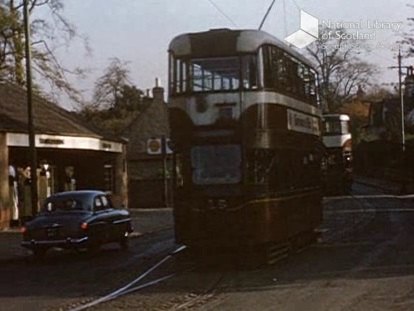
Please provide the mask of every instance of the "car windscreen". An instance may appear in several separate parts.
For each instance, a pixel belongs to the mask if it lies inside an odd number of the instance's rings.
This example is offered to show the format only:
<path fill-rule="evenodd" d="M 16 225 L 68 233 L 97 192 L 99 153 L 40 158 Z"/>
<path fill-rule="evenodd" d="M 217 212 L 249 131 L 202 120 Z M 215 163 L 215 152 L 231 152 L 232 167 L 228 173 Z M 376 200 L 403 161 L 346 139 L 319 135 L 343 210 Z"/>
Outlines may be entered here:
<path fill-rule="evenodd" d="M 71 198 L 50 198 L 52 199 L 48 199 L 45 203 L 42 211 L 45 212 L 49 213 L 54 212 L 69 211 L 80 210 L 86 210 L 85 206 L 82 203 L 79 199 Z"/>

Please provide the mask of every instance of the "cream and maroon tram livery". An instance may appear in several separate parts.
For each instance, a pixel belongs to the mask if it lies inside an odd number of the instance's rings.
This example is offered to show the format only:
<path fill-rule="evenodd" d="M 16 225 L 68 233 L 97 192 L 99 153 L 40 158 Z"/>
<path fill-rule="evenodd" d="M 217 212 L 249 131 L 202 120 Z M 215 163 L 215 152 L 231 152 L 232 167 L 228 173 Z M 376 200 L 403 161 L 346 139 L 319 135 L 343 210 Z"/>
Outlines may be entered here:
<path fill-rule="evenodd" d="M 269 245 L 291 240 L 299 236 L 310 235 L 320 223 L 322 217 L 321 196 L 321 161 L 323 150 L 320 131 L 321 117 L 318 101 L 316 72 L 305 58 L 272 36 L 263 31 L 218 29 L 204 32 L 183 34 L 174 38 L 169 45 L 169 106 L 171 135 L 174 146 L 174 212 L 176 241 L 192 247 L 241 247 L 261 245 Z"/>

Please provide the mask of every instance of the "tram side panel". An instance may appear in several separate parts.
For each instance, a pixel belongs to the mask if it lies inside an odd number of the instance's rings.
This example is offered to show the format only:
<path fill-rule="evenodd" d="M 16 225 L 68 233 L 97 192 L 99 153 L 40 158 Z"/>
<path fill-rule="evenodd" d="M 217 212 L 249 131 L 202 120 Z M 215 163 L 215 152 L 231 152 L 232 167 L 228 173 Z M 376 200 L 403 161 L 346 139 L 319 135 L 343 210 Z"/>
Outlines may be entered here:
<path fill-rule="evenodd" d="M 287 157 L 293 156 L 298 161 L 308 161 L 307 165 L 314 165 L 305 172 L 301 168 L 296 172 L 289 172 L 293 167 L 288 168 L 284 175 L 278 172 L 283 172 L 285 162 L 281 161 L 277 168 L 273 182 L 282 182 L 294 173 L 298 176 L 295 181 L 285 184 L 285 188 L 269 187 L 269 182 L 264 185 L 244 185 L 239 191 L 237 195 L 229 196 L 223 195 L 218 197 L 210 194 L 217 192 L 210 188 L 209 194 L 205 191 L 206 187 L 196 188 L 192 182 L 192 176 L 191 159 L 188 151 L 191 146 L 184 143 L 179 146 L 183 150 L 188 150 L 180 154 L 182 164 L 180 169 L 183 176 L 179 178 L 181 185 L 177 185 L 174 197 L 174 212 L 177 242 L 184 243 L 188 245 L 212 245 L 235 246 L 262 244 L 283 241 L 303 232 L 309 232 L 320 224 L 322 212 L 321 207 L 321 196 L 318 177 L 318 169 L 321 165 L 318 161 L 317 150 L 313 150 L 312 144 L 302 142 L 302 145 L 310 145 L 309 150 L 300 149 L 297 139 L 300 135 L 296 135 L 296 141 L 291 142 L 297 146 Z M 181 134 L 180 141 L 187 142 L 191 141 L 191 137 L 184 137 L 192 132 L 184 126 L 186 122 L 183 118 L 179 123 L 183 129 Z M 263 156 L 277 151 L 270 151 L 265 148 L 254 148 L 265 155 L 254 154 L 255 158 L 264 161 Z M 273 135 L 274 144 L 282 138 Z M 264 135 L 271 136 L 264 131 L 257 131 Z M 245 168 L 255 164 L 244 163 Z M 306 141 L 310 141 L 309 137 L 305 136 Z M 229 187 L 228 192 L 234 192 Z M 257 175 L 251 178 L 260 178 Z M 313 158 L 308 158 L 311 153 Z M 286 135 L 282 135 L 286 141 Z M 273 173 L 269 173 L 267 179 Z M 316 145 L 316 140 L 312 143 Z"/>

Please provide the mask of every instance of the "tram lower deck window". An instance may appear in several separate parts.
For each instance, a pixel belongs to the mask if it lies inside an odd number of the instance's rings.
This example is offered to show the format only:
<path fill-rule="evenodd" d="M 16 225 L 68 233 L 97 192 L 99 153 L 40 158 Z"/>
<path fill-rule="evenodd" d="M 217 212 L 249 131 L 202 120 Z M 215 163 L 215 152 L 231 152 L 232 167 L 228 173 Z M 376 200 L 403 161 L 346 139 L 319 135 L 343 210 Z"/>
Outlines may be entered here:
<path fill-rule="evenodd" d="M 193 174 L 193 183 L 202 185 L 209 184 L 233 184 L 241 182 L 241 149 L 239 145 L 204 145 L 202 146 L 196 146 L 191 149 L 191 159 Z"/>

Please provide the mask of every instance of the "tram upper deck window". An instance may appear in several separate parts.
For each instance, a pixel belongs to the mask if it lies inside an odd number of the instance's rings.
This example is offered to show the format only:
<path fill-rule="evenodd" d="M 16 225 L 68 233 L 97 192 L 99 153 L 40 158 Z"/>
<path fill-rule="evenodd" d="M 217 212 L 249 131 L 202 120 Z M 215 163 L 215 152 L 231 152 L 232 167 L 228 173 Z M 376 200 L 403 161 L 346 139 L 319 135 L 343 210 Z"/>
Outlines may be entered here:
<path fill-rule="evenodd" d="M 193 170 L 193 182 L 200 185 L 215 184 L 233 184 L 241 182 L 241 149 L 239 145 L 206 145 L 202 146 L 196 146 L 191 149 L 191 159 Z"/>
<path fill-rule="evenodd" d="M 238 90 L 240 85 L 240 62 L 238 57 L 227 57 L 223 58 L 216 58 L 196 59 L 192 60 L 190 66 L 192 91 L 195 92 L 223 91 Z"/>
<path fill-rule="evenodd" d="M 313 105 L 317 105 L 316 86 L 316 74 L 311 68 L 296 58 L 292 56 L 283 50 L 277 47 L 269 45 L 266 45 L 260 48 L 259 54 L 263 60 L 263 77 L 265 89 L 275 90 L 276 91 L 299 99 Z"/>
<path fill-rule="evenodd" d="M 220 57 L 196 59 L 175 59 L 171 56 L 170 67 L 170 79 L 171 83 L 170 88 L 171 94 L 182 94 L 188 92 L 212 92 L 235 91 L 241 88 L 246 89 L 258 89 L 257 55 L 252 54 L 250 55 L 228 57 Z"/>

